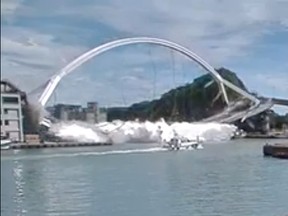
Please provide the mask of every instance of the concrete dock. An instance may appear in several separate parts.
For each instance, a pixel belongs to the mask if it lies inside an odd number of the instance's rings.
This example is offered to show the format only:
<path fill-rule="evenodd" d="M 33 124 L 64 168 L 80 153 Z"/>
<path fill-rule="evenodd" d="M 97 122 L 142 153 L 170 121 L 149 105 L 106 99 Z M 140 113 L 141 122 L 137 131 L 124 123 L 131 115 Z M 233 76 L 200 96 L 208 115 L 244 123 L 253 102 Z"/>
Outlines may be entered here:
<path fill-rule="evenodd" d="M 285 132 L 279 133 L 275 133 L 275 132 L 273 133 L 266 134 L 256 133 L 248 133 L 245 137 L 245 138 L 254 139 L 288 139 L 288 133 L 283 133 Z"/>
<path fill-rule="evenodd" d="M 47 142 L 43 143 L 35 143 L 31 144 L 27 143 L 15 143 L 10 146 L 10 149 L 26 149 L 45 148 L 56 148 L 73 147 L 78 147 L 99 146 L 109 146 L 113 144 L 111 143 L 96 143 L 86 142 L 88 143 L 82 142 Z"/>
<path fill-rule="evenodd" d="M 288 135 L 270 135 L 254 134 L 251 134 L 247 135 L 243 138 L 254 139 L 288 139 Z"/>

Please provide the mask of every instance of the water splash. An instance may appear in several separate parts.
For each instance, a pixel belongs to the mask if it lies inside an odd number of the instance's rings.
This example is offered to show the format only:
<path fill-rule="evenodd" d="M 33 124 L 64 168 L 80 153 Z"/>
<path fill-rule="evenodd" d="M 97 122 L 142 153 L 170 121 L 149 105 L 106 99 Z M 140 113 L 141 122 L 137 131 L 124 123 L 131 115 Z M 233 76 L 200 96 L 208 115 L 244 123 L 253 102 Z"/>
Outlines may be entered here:
<path fill-rule="evenodd" d="M 55 134 L 55 135 L 64 139 L 70 139 L 82 142 L 111 142 L 115 144 L 120 143 L 154 143 L 163 140 L 169 141 L 174 136 L 175 132 L 182 137 L 191 140 L 199 139 L 205 142 L 210 141 L 218 141 L 229 140 L 234 134 L 237 128 L 236 126 L 228 124 L 216 123 L 198 123 L 176 122 L 169 125 L 163 119 L 157 122 L 153 122 L 147 121 L 143 122 L 135 121 L 123 121 L 117 120 L 117 121 L 101 123 L 94 125 L 78 122 L 58 123 L 51 126 L 50 131 Z"/>

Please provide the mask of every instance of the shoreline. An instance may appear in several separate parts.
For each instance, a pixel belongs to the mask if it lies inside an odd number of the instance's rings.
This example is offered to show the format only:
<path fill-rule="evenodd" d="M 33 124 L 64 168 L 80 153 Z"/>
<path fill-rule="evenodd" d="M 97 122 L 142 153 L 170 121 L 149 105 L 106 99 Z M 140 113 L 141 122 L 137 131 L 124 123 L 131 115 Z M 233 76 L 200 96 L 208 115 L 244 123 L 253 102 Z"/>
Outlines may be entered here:
<path fill-rule="evenodd" d="M 274 140 L 281 139 L 288 139 L 288 136 L 278 136 L 264 135 L 265 136 L 261 135 L 263 136 L 259 135 L 249 135 L 245 137 L 242 138 L 245 139 L 276 139 Z"/>
<path fill-rule="evenodd" d="M 66 141 L 58 142 L 45 141 L 42 143 L 38 142 L 34 142 L 28 143 L 30 142 L 12 143 L 10 144 L 9 148 L 0 150 L 8 150 L 15 149 L 13 150 L 20 149 L 33 149 L 54 148 L 65 148 L 86 147 L 94 147 L 107 146 L 111 146 L 114 144 L 111 142 L 76 142 L 74 141 L 70 142 Z M 273 140 L 277 140 L 281 139 L 288 140 L 288 134 L 266 134 L 254 133 L 250 133 L 243 137 L 235 137 L 231 139 L 257 139 L 261 140 L 261 139 L 265 140 L 268 139 Z"/>
<path fill-rule="evenodd" d="M 50 148 L 54 148 L 79 147 L 92 147 L 107 146 L 111 146 L 112 144 L 113 143 L 103 142 L 46 142 L 42 143 L 15 143 L 11 144 L 9 149 L 31 149 Z"/>
<path fill-rule="evenodd" d="M 247 133 L 245 137 L 243 138 L 256 139 L 288 139 L 288 134 L 286 133 L 272 133 L 268 134 L 254 133 Z"/>

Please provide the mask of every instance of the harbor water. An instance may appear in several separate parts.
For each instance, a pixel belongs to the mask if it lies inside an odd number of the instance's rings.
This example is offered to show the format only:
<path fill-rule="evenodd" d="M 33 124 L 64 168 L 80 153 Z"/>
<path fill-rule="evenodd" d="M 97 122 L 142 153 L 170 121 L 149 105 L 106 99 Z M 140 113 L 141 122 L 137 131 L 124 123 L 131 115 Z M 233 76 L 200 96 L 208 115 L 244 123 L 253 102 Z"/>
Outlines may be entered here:
<path fill-rule="evenodd" d="M 241 139 L 217 143 L 207 143 L 202 150 L 184 151 L 166 151 L 153 144 L 125 144 L 101 147 L 10 150 L 1 152 L 1 216 L 23 215 L 32 216 L 66 216 L 75 215 L 92 216 L 96 215 L 111 216 L 167 216 L 190 215 L 206 216 L 210 215 L 233 216 L 274 216 L 288 216 L 288 160 L 283 160 L 263 157 L 262 146 L 267 142 L 272 143 L 276 140 L 254 140 Z"/>

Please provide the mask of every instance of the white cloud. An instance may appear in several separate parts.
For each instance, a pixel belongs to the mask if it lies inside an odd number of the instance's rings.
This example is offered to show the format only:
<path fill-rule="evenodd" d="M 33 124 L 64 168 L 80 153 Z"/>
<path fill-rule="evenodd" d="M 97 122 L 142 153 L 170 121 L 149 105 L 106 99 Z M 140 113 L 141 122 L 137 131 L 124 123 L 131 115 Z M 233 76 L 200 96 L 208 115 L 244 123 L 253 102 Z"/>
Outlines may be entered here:
<path fill-rule="evenodd" d="M 133 35 L 149 35 L 162 37 L 174 40 L 195 50 L 199 53 L 205 56 L 210 52 L 209 59 L 213 62 L 217 63 L 226 59 L 232 56 L 241 54 L 245 48 L 249 48 L 265 31 L 269 30 L 269 26 L 273 24 L 285 24 L 287 20 L 288 1 L 269 1 L 271 0 L 253 1 L 248 0 L 240 1 L 232 1 L 228 0 L 218 1 L 175 1 L 154 0 L 138 2 L 131 0 L 123 4 L 122 0 L 109 1 L 103 5 L 97 5 L 90 7 L 83 5 L 82 9 L 86 11 L 85 15 L 112 27 L 120 31 L 127 32 Z M 218 60 L 217 58 L 223 54 L 225 57 Z M 73 13 L 81 13 L 81 9 Z M 216 49 L 210 48 L 212 46 L 216 47 Z"/>
<path fill-rule="evenodd" d="M 81 47 L 64 45 L 53 41 L 53 36 L 43 34 L 30 30 L 19 28 L 4 28 L 1 37 L 1 74 L 2 78 L 9 79 L 16 83 L 21 89 L 28 91 L 47 81 L 49 77 L 59 70 L 69 61 L 71 60 L 81 53 L 82 53 L 85 48 Z"/>
<path fill-rule="evenodd" d="M 88 49 L 109 40 L 131 36 L 148 36 L 159 37 L 172 40 L 190 48 L 216 67 L 220 66 L 228 62 L 234 57 L 251 55 L 253 48 L 264 35 L 269 33 L 274 28 L 288 29 L 288 0 L 244 0 L 240 1 L 222 0 L 205 1 L 201 0 L 169 0 L 147 0 L 143 1 L 127 0 L 105 0 L 93 2 L 83 0 L 75 1 L 63 0 L 40 1 L 2 0 L 1 5 L 1 17 L 8 21 L 22 20 L 24 26 L 9 23 L 3 24 L 1 39 L 1 71 L 2 77 L 11 79 L 26 91 L 32 89 L 48 78 L 68 62 Z M 148 62 L 151 62 L 151 56 L 147 55 L 146 50 L 142 53 L 132 49 L 119 52 L 112 52 L 108 55 L 99 56 L 96 67 L 85 67 L 88 71 L 96 70 L 115 80 L 115 73 L 109 74 L 109 70 L 116 69 L 118 64 L 126 65 L 127 68 L 141 67 Z M 85 91 L 92 89 L 93 82 L 83 78 L 84 75 L 72 76 L 76 81 L 72 86 L 81 81 L 86 82 Z M 170 57 L 162 52 L 155 51 L 153 55 L 153 62 L 167 61 Z M 137 85 L 149 86 L 142 79 Z M 98 92 L 103 90 L 103 86 L 94 86 Z M 91 42 L 83 39 L 90 35 Z M 113 97 L 114 90 L 109 90 L 110 96 Z M 76 28 L 74 22 L 81 22 Z M 123 66 L 118 73 L 125 71 Z M 34 25 L 30 25 L 29 21 L 33 20 Z M 81 25 L 87 21 L 87 26 Z M 109 80 L 101 79 L 107 83 Z M 61 20 L 66 20 L 65 25 Z"/>
<path fill-rule="evenodd" d="M 2 17 L 6 17 L 9 16 L 14 15 L 15 11 L 20 7 L 22 2 L 24 1 L 22 0 L 1 0 L 1 15 Z"/>
<path fill-rule="evenodd" d="M 214 64 L 219 65 L 233 57 L 247 54 L 255 42 L 264 34 L 269 32 L 271 26 L 287 27 L 288 19 L 287 15 L 288 11 L 288 0 L 256 0 L 252 1 L 248 0 L 237 1 L 223 0 L 204 1 L 200 0 L 195 0 L 191 1 L 185 0 L 180 1 L 176 0 L 165 1 L 163 0 L 149 0 L 137 2 L 133 0 L 119 1 L 121 0 L 98 1 L 94 3 L 82 1 L 73 1 L 74 5 L 69 1 L 62 0 L 60 5 L 57 1 L 57 10 L 53 3 L 45 3 L 35 5 L 34 9 L 24 10 L 20 13 L 30 17 L 39 18 L 44 13 L 47 17 L 60 16 L 73 20 L 73 17 L 99 23 L 118 31 L 123 35 L 115 35 L 114 39 L 125 36 L 137 36 L 141 35 L 154 36 L 170 39 L 183 45 L 187 46 L 207 59 Z M 46 15 L 44 10 L 49 11 Z M 114 38 L 110 34 L 109 38 Z"/>

